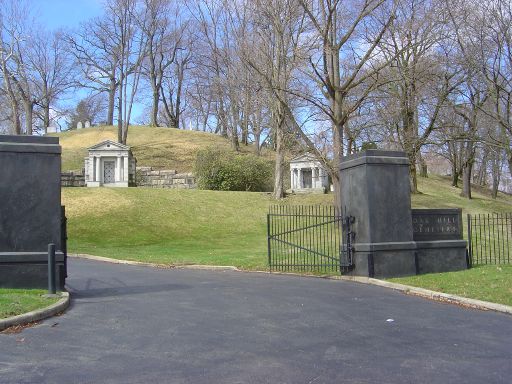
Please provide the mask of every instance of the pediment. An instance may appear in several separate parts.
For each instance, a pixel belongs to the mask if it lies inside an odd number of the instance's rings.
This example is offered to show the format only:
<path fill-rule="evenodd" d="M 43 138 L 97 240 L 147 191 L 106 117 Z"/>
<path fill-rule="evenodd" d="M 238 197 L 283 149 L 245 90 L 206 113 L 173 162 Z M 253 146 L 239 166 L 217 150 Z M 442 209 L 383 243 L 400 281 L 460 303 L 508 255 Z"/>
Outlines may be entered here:
<path fill-rule="evenodd" d="M 111 140 L 106 140 L 104 141 L 99 143 L 95 145 L 88 148 L 89 151 L 95 151 L 99 150 L 103 151 L 107 151 L 130 150 L 130 147 Z"/>
<path fill-rule="evenodd" d="M 318 160 L 313 155 L 309 153 L 304 153 L 306 154 L 303 154 L 290 160 L 290 163 L 309 162 L 318 162 Z"/>

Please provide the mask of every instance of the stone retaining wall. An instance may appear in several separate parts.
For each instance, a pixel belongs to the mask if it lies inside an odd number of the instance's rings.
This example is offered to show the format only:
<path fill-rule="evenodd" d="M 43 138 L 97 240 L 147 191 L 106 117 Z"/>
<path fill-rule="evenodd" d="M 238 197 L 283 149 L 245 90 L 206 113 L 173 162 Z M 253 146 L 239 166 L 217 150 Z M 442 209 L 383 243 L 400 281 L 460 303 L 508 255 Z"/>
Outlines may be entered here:
<path fill-rule="evenodd" d="M 84 173 L 82 169 L 82 171 L 74 171 L 62 172 L 61 175 L 61 183 L 62 187 L 84 187 L 86 186 Z"/>
<path fill-rule="evenodd" d="M 179 173 L 175 170 L 155 170 L 151 167 L 136 167 L 136 185 L 141 187 L 164 188 L 189 189 L 196 188 L 196 180 L 194 175 L 190 173 Z M 69 171 L 61 173 L 61 185 L 64 187 L 85 187 L 86 185 L 84 173 L 81 171 Z"/>
<path fill-rule="evenodd" d="M 175 170 L 155 170 L 151 167 L 137 167 L 136 176 L 136 182 L 137 186 L 145 187 L 160 188 L 190 189 L 196 188 L 196 180 L 194 175 L 190 173 L 179 173 Z"/>

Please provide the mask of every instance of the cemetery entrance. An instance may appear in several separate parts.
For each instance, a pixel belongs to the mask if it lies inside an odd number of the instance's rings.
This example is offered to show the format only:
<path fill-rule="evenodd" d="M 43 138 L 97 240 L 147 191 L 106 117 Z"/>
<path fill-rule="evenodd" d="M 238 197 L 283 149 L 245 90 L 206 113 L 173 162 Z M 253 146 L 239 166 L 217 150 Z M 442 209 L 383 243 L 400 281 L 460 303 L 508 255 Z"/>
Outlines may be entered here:
<path fill-rule="evenodd" d="M 272 206 L 267 216 L 268 242 L 268 262 L 271 271 L 288 271 L 328 273 L 339 273 L 351 271 L 352 266 L 352 242 L 354 235 L 351 230 L 352 218 L 343 218 L 336 208 L 332 206 Z"/>

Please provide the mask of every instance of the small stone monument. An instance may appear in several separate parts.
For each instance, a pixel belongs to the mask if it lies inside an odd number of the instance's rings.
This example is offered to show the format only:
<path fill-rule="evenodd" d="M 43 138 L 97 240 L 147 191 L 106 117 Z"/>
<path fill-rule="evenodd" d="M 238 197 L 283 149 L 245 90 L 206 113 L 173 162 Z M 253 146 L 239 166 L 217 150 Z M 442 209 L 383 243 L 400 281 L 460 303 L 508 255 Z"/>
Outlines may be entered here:
<path fill-rule="evenodd" d="M 91 126 L 90 121 L 86 120 L 88 121 L 85 121 L 85 128 L 89 128 Z"/>
<path fill-rule="evenodd" d="M 77 124 L 76 128 L 78 129 L 82 129 L 83 127 L 82 123 L 80 120 Z"/>

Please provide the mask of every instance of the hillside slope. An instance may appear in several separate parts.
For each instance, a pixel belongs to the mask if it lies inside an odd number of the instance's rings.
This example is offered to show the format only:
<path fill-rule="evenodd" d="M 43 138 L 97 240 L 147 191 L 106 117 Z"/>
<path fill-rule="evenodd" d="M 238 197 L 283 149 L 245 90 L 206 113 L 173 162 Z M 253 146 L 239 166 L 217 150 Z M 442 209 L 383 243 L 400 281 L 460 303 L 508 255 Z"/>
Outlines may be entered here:
<path fill-rule="evenodd" d="M 191 172 L 198 150 L 210 146 L 229 150 L 230 146 L 228 141 L 224 138 L 214 134 L 195 131 L 189 131 L 167 128 L 158 128 L 143 126 L 129 126 L 128 143 L 131 148 L 139 166 L 151 166 L 157 169 L 174 169 L 180 172 Z M 83 166 L 84 158 L 87 154 L 87 148 L 107 139 L 117 141 L 117 128 L 112 126 L 100 126 L 59 133 L 51 136 L 58 136 L 63 149 L 62 158 L 62 170 L 80 170 Z"/>

